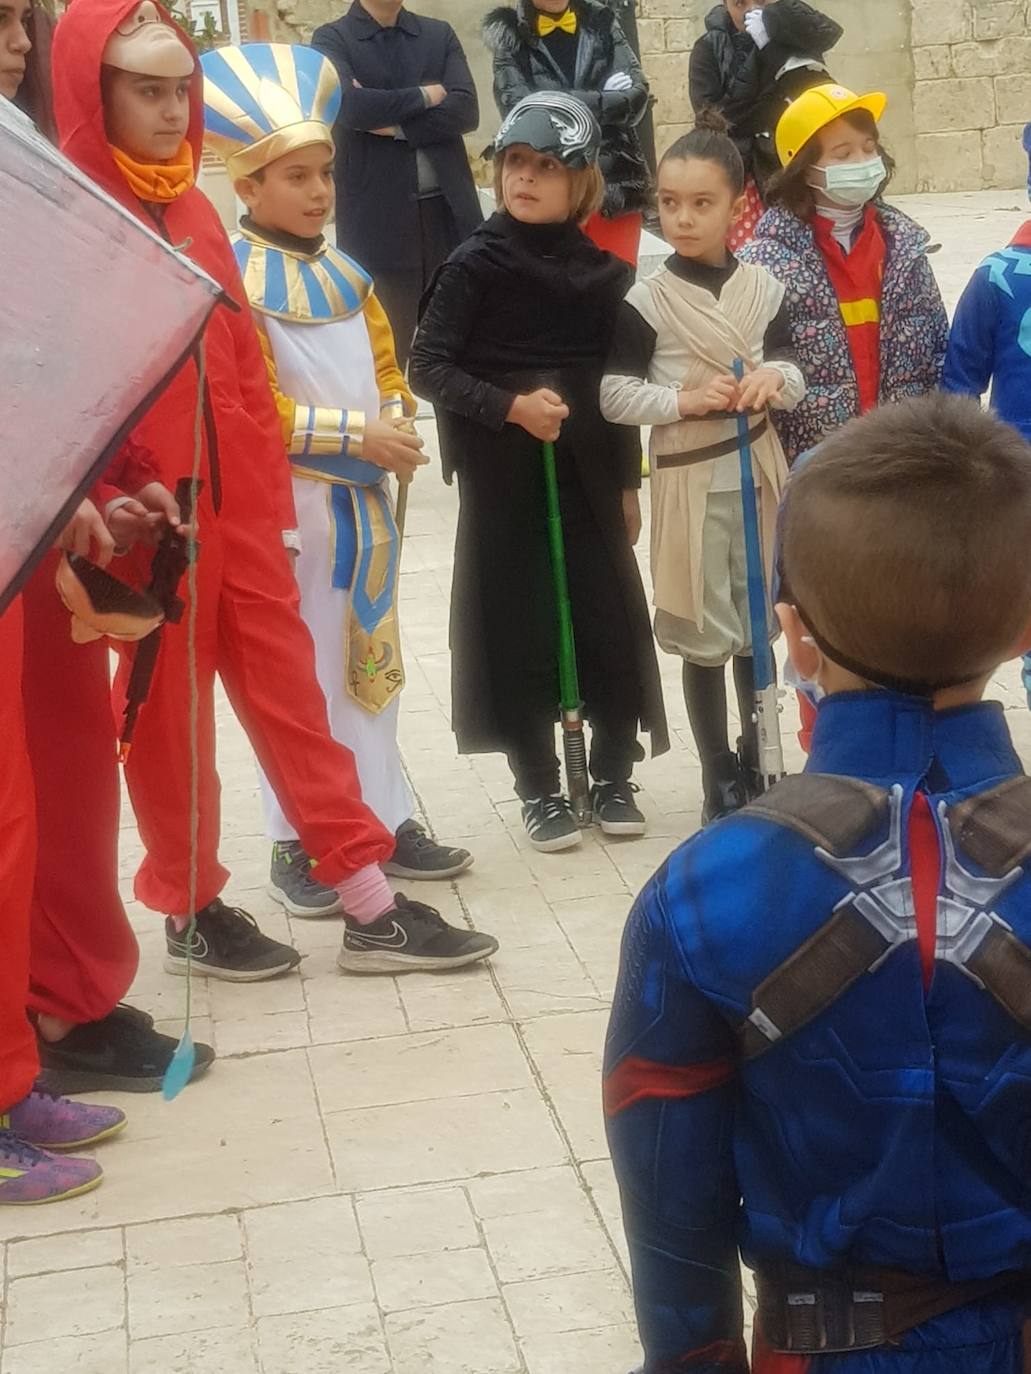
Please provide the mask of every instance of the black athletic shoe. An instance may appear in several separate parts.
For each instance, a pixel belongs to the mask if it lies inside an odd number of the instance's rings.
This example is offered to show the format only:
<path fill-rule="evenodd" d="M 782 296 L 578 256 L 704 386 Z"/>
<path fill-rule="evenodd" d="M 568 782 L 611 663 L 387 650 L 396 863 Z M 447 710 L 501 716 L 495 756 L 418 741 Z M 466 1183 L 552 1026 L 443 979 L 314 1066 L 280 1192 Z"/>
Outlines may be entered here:
<path fill-rule="evenodd" d="M 381 866 L 385 874 L 410 880 L 441 880 L 450 879 L 467 870 L 473 864 L 473 856 L 465 849 L 439 844 L 415 820 L 408 820 L 396 831 L 396 847 L 392 858 Z"/>
<path fill-rule="evenodd" d="M 339 914 L 342 910 L 341 900 L 336 890 L 317 881 L 311 874 L 312 862 L 299 842 L 278 842 L 273 845 L 268 892 L 290 915 L 298 917 L 323 917 Z"/>
<path fill-rule="evenodd" d="M 371 923 L 363 925 L 346 916 L 344 938 L 337 960 L 339 968 L 352 973 L 387 974 L 455 969 L 486 959 L 498 950 L 498 941 L 492 937 L 472 930 L 450 926 L 435 909 L 396 894 L 394 908 Z"/>
<path fill-rule="evenodd" d="M 522 819 L 531 844 L 536 849 L 542 852 L 555 852 L 575 847 L 581 843 L 582 836 L 568 800 L 559 794 L 526 800 L 522 807 Z"/>
<path fill-rule="evenodd" d="M 118 1003 L 110 1013 L 107 1019 L 116 1020 L 125 1019 L 143 1027 L 150 1028 L 154 1026 L 154 1018 L 150 1013 L 126 1003 Z"/>
<path fill-rule="evenodd" d="M 146 1013 L 128 1016 L 123 1013 L 134 1010 L 120 1006 L 106 1018 L 74 1027 L 63 1040 L 53 1044 L 36 1035 L 41 1067 L 38 1084 L 54 1094 L 80 1094 L 98 1091 L 152 1092 L 160 1090 L 164 1074 L 176 1048 L 177 1040 L 156 1031 L 142 1019 Z M 196 1079 L 209 1068 L 215 1057 L 212 1047 L 197 1043 L 195 1067 L 191 1079 Z"/>
<path fill-rule="evenodd" d="M 646 818 L 634 801 L 634 796 L 640 789 L 630 781 L 596 783 L 591 790 L 591 797 L 594 819 L 604 833 L 616 836 L 642 836 L 646 829 Z"/>
<path fill-rule="evenodd" d="M 745 806 L 748 798 L 736 753 L 729 752 L 715 757 L 707 770 L 704 779 L 704 801 L 702 815 L 702 826 L 729 815 Z"/>
<path fill-rule="evenodd" d="M 197 913 L 193 930 L 190 967 L 198 975 L 239 982 L 258 981 L 271 978 L 296 968 L 302 957 L 293 947 L 276 941 L 262 934 L 252 916 L 241 909 L 228 907 L 217 897 L 209 906 Z M 167 952 L 165 962 L 165 971 L 184 975 L 187 970 L 187 952 L 190 927 L 178 932 L 170 917 L 166 922 Z"/>

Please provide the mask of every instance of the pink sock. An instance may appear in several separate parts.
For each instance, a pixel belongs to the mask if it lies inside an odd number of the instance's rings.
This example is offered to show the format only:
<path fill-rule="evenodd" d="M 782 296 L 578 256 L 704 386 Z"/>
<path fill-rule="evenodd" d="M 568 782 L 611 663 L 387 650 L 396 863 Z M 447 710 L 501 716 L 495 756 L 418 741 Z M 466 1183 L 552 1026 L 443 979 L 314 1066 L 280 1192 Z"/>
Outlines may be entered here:
<path fill-rule="evenodd" d="M 335 886 L 342 900 L 345 912 L 360 924 L 370 924 L 395 906 L 395 898 L 380 868 L 375 865 L 368 865 Z"/>

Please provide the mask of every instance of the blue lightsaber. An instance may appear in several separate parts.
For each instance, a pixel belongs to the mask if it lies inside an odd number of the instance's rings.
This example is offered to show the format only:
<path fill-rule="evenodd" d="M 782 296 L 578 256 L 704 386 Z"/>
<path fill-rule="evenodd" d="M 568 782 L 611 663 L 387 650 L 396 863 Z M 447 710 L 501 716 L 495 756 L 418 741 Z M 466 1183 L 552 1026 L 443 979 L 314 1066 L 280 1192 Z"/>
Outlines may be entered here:
<path fill-rule="evenodd" d="M 764 572 L 757 500 L 750 435 L 749 414 L 741 412 L 737 417 L 743 515 L 745 533 L 748 601 L 751 632 L 755 693 L 753 718 L 757 728 L 758 752 L 757 766 L 765 790 L 785 774 L 780 734 L 778 692 L 768 622 L 768 598 Z M 743 359 L 734 360 L 733 373 L 740 382 L 745 371 Z"/>

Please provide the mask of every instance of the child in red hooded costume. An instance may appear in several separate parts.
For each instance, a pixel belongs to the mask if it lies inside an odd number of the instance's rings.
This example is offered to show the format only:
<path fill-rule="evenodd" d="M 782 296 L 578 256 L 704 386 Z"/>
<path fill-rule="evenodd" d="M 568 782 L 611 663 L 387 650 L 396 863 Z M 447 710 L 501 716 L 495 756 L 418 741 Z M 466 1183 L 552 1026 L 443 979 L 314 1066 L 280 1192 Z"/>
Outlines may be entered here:
<path fill-rule="evenodd" d="M 314 876 L 338 890 L 344 911 L 347 966 L 382 972 L 452 967 L 486 957 L 497 947 L 492 938 L 448 926 L 434 910 L 392 895 L 378 866 L 392 854 L 394 839 L 364 806 L 352 754 L 332 739 L 287 552 L 295 525 L 288 462 L 260 348 L 230 246 L 215 210 L 194 184 L 201 154 L 203 126 L 202 78 L 191 44 L 152 0 L 74 0 L 56 32 L 53 53 L 55 115 L 63 151 L 120 202 L 219 281 L 240 309 L 217 309 L 205 332 L 201 357 L 190 359 L 139 426 L 135 435 L 157 458 L 161 479 L 171 488 L 192 470 L 199 378 L 203 369 L 197 618 L 200 770 L 199 855 L 195 910 L 190 910 L 190 757 L 188 640 L 183 629 L 165 632 L 149 699 L 140 716 L 126 775 L 147 855 L 136 878 L 136 897 L 167 915 L 168 969 L 183 972 L 190 938 L 194 971 L 245 982 L 295 968 L 297 952 L 260 934 L 251 916 L 223 904 L 219 895 L 229 875 L 219 862 L 219 784 L 215 766 L 214 677 L 217 671 L 287 816 L 315 863 Z"/>

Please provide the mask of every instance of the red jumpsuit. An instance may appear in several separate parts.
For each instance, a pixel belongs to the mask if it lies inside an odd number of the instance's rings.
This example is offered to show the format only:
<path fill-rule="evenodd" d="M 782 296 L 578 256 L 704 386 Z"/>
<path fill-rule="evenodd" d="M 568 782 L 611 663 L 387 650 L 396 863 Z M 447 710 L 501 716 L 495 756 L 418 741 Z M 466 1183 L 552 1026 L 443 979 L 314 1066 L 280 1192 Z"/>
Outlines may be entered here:
<path fill-rule="evenodd" d="M 25 614 L 24 699 L 26 729 L 36 797 L 37 830 L 45 839 L 38 852 L 31 913 L 30 1010 L 76 1024 L 103 1019 L 127 993 L 138 966 L 138 947 L 118 891 L 118 849 L 120 809 L 116 727 L 110 699 L 110 654 L 107 640 L 79 646 L 72 641 L 70 617 L 55 589 L 54 577 L 59 555 L 55 550 L 44 559 L 23 593 Z M 158 477 L 153 461 L 139 443 L 127 442 L 91 494 L 99 509 L 123 493 L 133 494 Z"/>
<path fill-rule="evenodd" d="M 38 834 L 46 838 L 38 853 L 31 915 L 30 1010 L 76 1024 L 103 1019 L 127 993 L 138 966 L 138 947 L 118 891 L 118 851 L 120 808 L 116 725 L 111 705 L 109 643 L 103 640 L 83 645 L 72 642 L 70 617 L 53 584 L 59 553 L 53 551 L 43 560 L 25 589 L 24 710 L 35 795 Z M 90 495 L 101 511 L 112 498 L 135 493 L 158 476 L 152 459 L 139 444 L 129 439 Z M 120 575 L 117 560 L 111 572 Z"/>
<path fill-rule="evenodd" d="M 0 1113 L 29 1094 L 38 1069 L 35 1035 L 25 1014 L 29 964 L 29 914 L 36 844 L 36 839 L 31 776 L 25 740 L 21 690 L 22 608 L 18 600 L 0 618 L 0 736 L 3 765 L 0 769 L 0 938 L 3 948 L 0 960 Z"/>
<path fill-rule="evenodd" d="M 119 787 L 116 738 L 111 703 L 108 641 L 77 645 L 71 640 L 70 617 L 53 586 L 57 553 L 44 558 L 25 590 L 25 714 L 41 842 L 32 901 L 31 1010 L 77 1024 L 104 1018 L 124 996 L 135 975 L 139 951 L 118 892 Z"/>
<path fill-rule="evenodd" d="M 218 896 L 229 874 L 218 861 L 219 785 L 215 764 L 214 676 L 219 675 L 287 816 L 317 864 L 316 876 L 330 885 L 390 856 L 395 841 L 362 802 L 353 756 L 330 736 L 325 704 L 315 676 L 313 644 L 298 611 L 298 594 L 281 534 L 294 525 L 289 469 L 257 335 L 227 237 L 210 202 L 195 187 L 161 208 L 159 230 L 225 287 L 241 309 L 217 308 L 204 337 L 206 389 L 201 458 L 202 493 L 199 506 L 197 665 L 199 693 L 200 832 L 197 910 Z M 136 896 L 155 911 L 189 913 L 189 700 L 186 621 L 165 631 L 149 701 L 140 716 L 126 775 L 147 857 L 136 877 Z M 53 58 L 55 112 L 62 148 L 87 173 L 149 225 L 155 220 L 130 191 L 114 161 L 104 128 L 100 81 L 101 55 L 110 32 L 133 10 L 136 0 L 74 0 L 57 29 Z M 139 439 L 155 456 L 163 482 L 171 488 L 192 470 L 198 385 L 198 364 L 190 360 L 137 428 Z M 198 66 L 192 83 L 189 141 L 199 168 L 203 126 L 202 79 Z"/>

